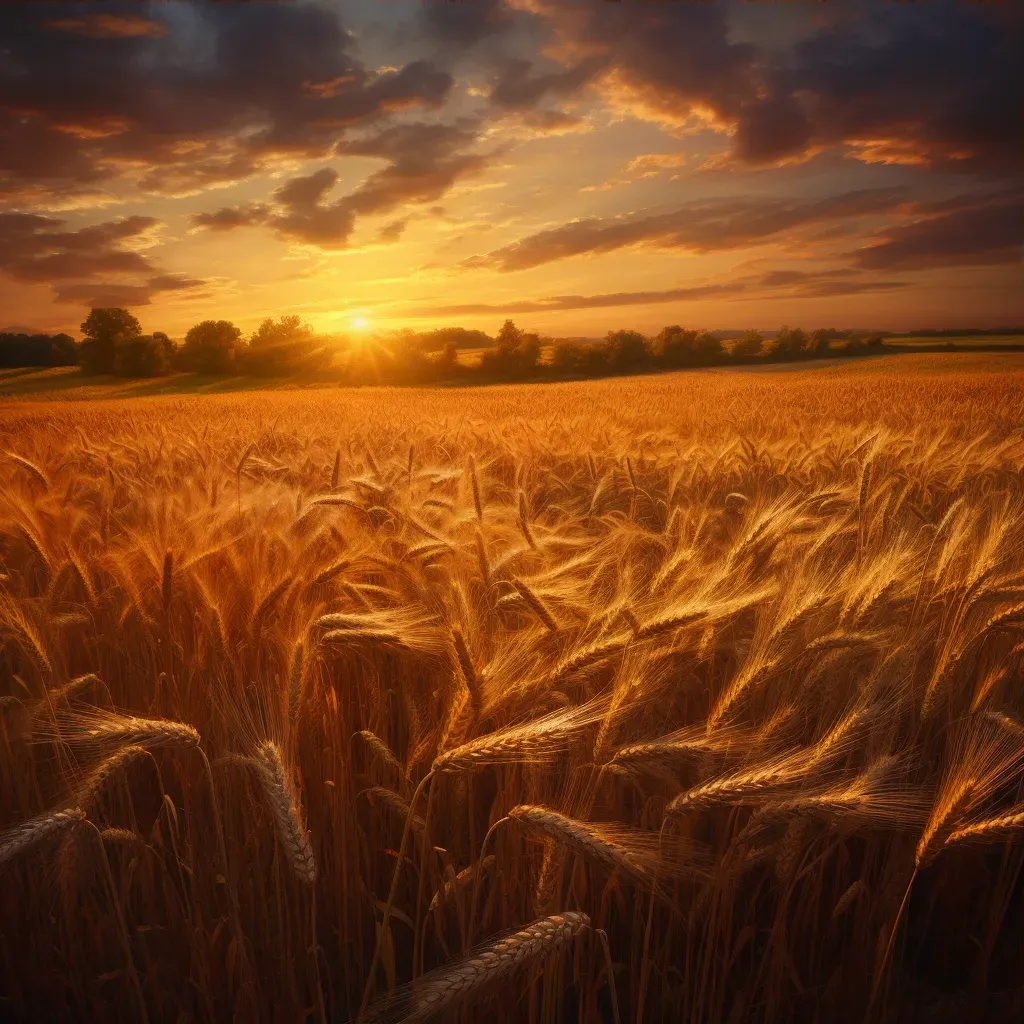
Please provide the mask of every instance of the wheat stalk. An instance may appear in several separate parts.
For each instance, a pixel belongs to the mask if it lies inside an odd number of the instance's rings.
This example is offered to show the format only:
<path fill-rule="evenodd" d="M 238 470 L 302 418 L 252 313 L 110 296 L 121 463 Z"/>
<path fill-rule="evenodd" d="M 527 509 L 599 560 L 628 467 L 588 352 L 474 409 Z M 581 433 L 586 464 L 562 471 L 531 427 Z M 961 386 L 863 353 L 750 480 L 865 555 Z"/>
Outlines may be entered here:
<path fill-rule="evenodd" d="M 551 633 L 558 633 L 560 627 L 552 614 L 545 604 L 526 582 L 519 578 L 512 577 L 511 582 L 526 603 Z"/>
<path fill-rule="evenodd" d="M 2 453 L 9 459 L 27 471 L 31 477 L 37 481 L 42 487 L 45 493 L 49 491 L 49 482 L 46 476 L 43 472 L 37 465 L 26 458 L 10 451 Z"/>

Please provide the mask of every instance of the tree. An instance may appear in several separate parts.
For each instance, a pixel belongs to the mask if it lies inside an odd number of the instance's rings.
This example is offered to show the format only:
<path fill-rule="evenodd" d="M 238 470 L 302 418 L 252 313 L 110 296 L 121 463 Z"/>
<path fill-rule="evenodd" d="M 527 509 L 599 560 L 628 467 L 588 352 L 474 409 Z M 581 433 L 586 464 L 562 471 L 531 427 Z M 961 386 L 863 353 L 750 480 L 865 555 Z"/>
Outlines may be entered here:
<path fill-rule="evenodd" d="M 129 337 L 120 337 L 116 343 L 113 371 L 116 375 L 127 377 L 153 377 L 167 374 L 171 368 L 171 357 L 169 353 L 169 339 L 161 332 L 151 335 L 141 335 Z"/>
<path fill-rule="evenodd" d="M 79 360 L 84 371 L 90 373 L 113 373 L 118 342 L 141 336 L 141 324 L 127 309 L 115 308 L 93 308 L 81 327 L 84 336 L 79 348 Z"/>
<path fill-rule="evenodd" d="M 485 350 L 481 355 L 480 368 L 482 373 L 506 379 L 516 379 L 536 373 L 541 353 L 541 346 L 539 334 L 522 332 L 510 319 L 506 320 L 498 334 L 496 346 Z"/>
<path fill-rule="evenodd" d="M 610 367 L 616 372 L 631 372 L 641 368 L 649 363 L 651 354 L 646 337 L 641 333 L 630 330 L 621 330 L 617 331 L 609 331 L 604 342 Z"/>
<path fill-rule="evenodd" d="M 205 320 L 193 326 L 186 334 L 179 358 L 182 368 L 205 374 L 224 374 L 232 372 L 235 368 L 237 358 L 243 347 L 241 340 L 242 332 L 234 323 L 224 320 Z"/>
<path fill-rule="evenodd" d="M 457 327 L 444 327 L 414 335 L 425 352 L 435 352 L 443 350 L 448 343 L 454 344 L 457 349 L 477 349 L 490 347 L 496 340 L 480 330 L 473 330 Z"/>
<path fill-rule="evenodd" d="M 808 339 L 804 331 L 799 328 L 792 329 L 784 325 L 779 331 L 776 337 L 773 353 L 776 357 L 786 359 L 794 359 L 806 354 Z"/>
<path fill-rule="evenodd" d="M 829 352 L 831 339 L 836 336 L 837 332 L 833 329 L 818 328 L 811 333 L 808 346 L 810 353 L 815 356 L 826 356 Z"/>
<path fill-rule="evenodd" d="M 506 319 L 497 336 L 497 346 L 499 350 L 510 352 L 518 348 L 523 338 L 523 332 L 517 328 L 512 319 Z"/>
<path fill-rule="evenodd" d="M 749 359 L 754 358 L 761 354 L 763 347 L 763 338 L 761 334 L 755 331 L 747 331 L 733 346 L 731 352 L 732 356 L 737 359 Z"/>
<path fill-rule="evenodd" d="M 671 325 L 662 329 L 655 339 L 653 348 L 655 357 L 662 365 L 673 367 L 695 365 L 698 360 L 697 340 L 698 331 L 684 329 L 678 325 Z"/>
<path fill-rule="evenodd" d="M 49 366 L 69 366 L 77 364 L 78 358 L 76 343 L 70 335 L 62 333 L 51 336 L 51 341 L 49 361 Z"/>
<path fill-rule="evenodd" d="M 590 343 L 570 339 L 557 342 L 552 349 L 551 366 L 557 373 L 575 376 L 599 376 L 607 374 L 609 370 L 607 351 L 604 344 Z"/>
<path fill-rule="evenodd" d="M 253 373 L 269 375 L 280 375 L 323 368 L 331 361 L 331 353 L 327 347 L 315 334 L 311 326 L 305 323 L 296 315 L 287 315 L 279 318 L 276 322 L 271 318 L 265 319 L 251 337 L 244 364 Z"/>
<path fill-rule="evenodd" d="M 717 363 L 721 361 L 724 354 L 723 346 L 719 338 L 711 332 L 704 330 L 698 334 L 695 343 L 699 362 L 706 365 Z"/>
<path fill-rule="evenodd" d="M 77 364 L 77 352 L 74 339 L 66 334 L 49 335 L 41 334 L 32 335 L 12 332 L 2 332 L 0 336 L 0 367 L 64 366 Z"/>

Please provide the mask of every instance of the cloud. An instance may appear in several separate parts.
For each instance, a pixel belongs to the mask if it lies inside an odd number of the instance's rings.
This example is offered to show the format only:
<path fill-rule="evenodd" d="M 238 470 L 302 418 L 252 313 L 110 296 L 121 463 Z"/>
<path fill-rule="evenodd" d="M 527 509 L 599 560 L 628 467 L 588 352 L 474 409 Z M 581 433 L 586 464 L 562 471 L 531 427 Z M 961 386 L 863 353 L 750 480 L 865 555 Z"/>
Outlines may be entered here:
<path fill-rule="evenodd" d="M 501 315 L 566 311 L 636 305 L 647 305 L 726 298 L 741 300 L 762 300 L 776 298 L 815 298 L 893 290 L 909 286 L 909 282 L 894 280 L 850 280 L 857 271 L 842 268 L 834 270 L 814 271 L 775 271 L 757 275 L 746 275 L 720 281 L 661 290 L 607 293 L 592 295 L 563 295 L 531 300 L 510 300 L 505 303 L 475 303 L 414 307 L 402 310 L 400 315 L 415 318 L 496 314 Z"/>
<path fill-rule="evenodd" d="M 423 31 L 431 40 L 456 50 L 465 50 L 486 41 L 507 35 L 526 22 L 534 20 L 528 12 L 514 8 L 504 0 L 474 0 L 470 3 L 454 3 L 449 0 L 425 0 L 420 6 L 419 19 Z"/>
<path fill-rule="evenodd" d="M 887 4 L 833 10 L 826 15 L 793 7 L 779 13 L 792 41 L 773 48 L 735 39 L 734 24 L 743 22 L 743 9 L 711 4 L 578 4 L 552 0 L 535 0 L 533 6 L 541 12 L 566 53 L 587 52 L 589 60 L 610 59 L 597 81 L 605 97 L 614 107 L 677 129 L 711 127 L 729 134 L 732 159 L 742 164 L 763 165 L 798 159 L 830 147 L 844 148 L 864 161 L 886 161 L 1004 174 L 1019 160 L 1022 132 L 1018 98 L 1024 93 L 1024 67 L 1015 55 L 1020 45 L 1021 16 L 1011 6 L 932 4 L 926 10 Z"/>
<path fill-rule="evenodd" d="M 81 188 L 102 182 L 131 181 L 151 191 L 176 194 L 243 179 L 277 158 L 324 158 L 349 129 L 375 124 L 411 106 L 438 110 L 445 102 L 454 82 L 450 74 L 421 59 L 379 74 L 364 67 L 354 54 L 355 44 L 335 9 L 320 4 L 236 3 L 169 5 L 161 23 L 141 18 L 134 4 L 110 0 L 101 13 L 78 4 L 72 17 L 52 18 L 53 5 L 13 4 L 4 12 L 4 60 L 0 62 L 0 197 L 17 198 L 27 189 Z"/>
<path fill-rule="evenodd" d="M 947 266 L 991 265 L 1018 262 L 1024 253 L 1024 198 L 1005 196 L 988 203 L 943 212 L 936 216 L 912 219 L 886 227 L 875 237 L 879 240 L 853 253 L 856 264 L 870 270 L 913 270 Z"/>
<path fill-rule="evenodd" d="M 79 18 L 50 19 L 44 22 L 45 27 L 59 31 L 68 32 L 89 38 L 104 39 L 142 37 L 158 38 L 166 34 L 168 29 L 165 23 L 133 15 L 117 15 L 98 13 L 91 13 Z"/>
<path fill-rule="evenodd" d="M 402 218 L 397 220 L 390 222 L 381 228 L 377 234 L 377 241 L 385 244 L 389 244 L 398 241 L 404 232 L 408 224 L 408 218 Z"/>
<path fill-rule="evenodd" d="M 254 226 L 265 223 L 271 212 L 271 208 L 266 204 L 242 204 L 234 207 L 223 207 L 213 212 L 202 212 L 192 216 L 191 220 L 194 227 L 216 231 L 226 231 L 248 226 Z"/>
<path fill-rule="evenodd" d="M 498 107 L 511 110 L 522 110 L 534 108 L 546 98 L 572 96 L 597 76 L 609 63 L 609 56 L 601 54 L 586 58 L 572 66 L 553 71 L 530 74 L 534 67 L 533 62 L 519 58 L 511 58 L 507 60 L 489 94 L 490 101 Z"/>
<path fill-rule="evenodd" d="M 907 198 L 904 189 L 870 189 L 854 191 L 815 201 L 740 197 L 695 201 L 668 213 L 637 214 L 608 218 L 586 218 L 537 233 L 489 253 L 462 262 L 466 268 L 491 268 L 506 272 L 526 269 L 573 256 L 608 253 L 628 246 L 648 245 L 703 253 L 750 247 L 770 240 L 783 232 L 831 221 L 889 213 Z"/>
<path fill-rule="evenodd" d="M 221 231 L 264 223 L 282 238 L 327 249 L 344 249 L 349 243 L 359 217 L 387 213 L 406 205 L 436 202 L 458 182 L 482 172 L 494 156 L 466 150 L 476 142 L 476 132 L 468 128 L 440 124 L 408 123 L 338 145 L 338 154 L 377 157 L 387 160 L 387 166 L 370 174 L 355 190 L 330 203 L 327 198 L 339 180 L 334 168 L 322 168 L 312 174 L 291 179 L 273 193 L 274 204 L 247 204 L 192 216 L 193 226 Z M 397 238 L 400 231 L 392 226 L 390 239 Z"/>
<path fill-rule="evenodd" d="M 161 272 L 138 248 L 149 245 L 151 233 L 159 224 L 153 217 L 134 216 L 101 223 L 73 231 L 67 231 L 63 220 L 31 213 L 0 213 L 0 273 L 11 280 L 33 284 L 51 284 L 57 302 L 80 302 L 93 305 L 146 305 L 156 293 L 188 290 L 205 284 L 202 280 Z"/>

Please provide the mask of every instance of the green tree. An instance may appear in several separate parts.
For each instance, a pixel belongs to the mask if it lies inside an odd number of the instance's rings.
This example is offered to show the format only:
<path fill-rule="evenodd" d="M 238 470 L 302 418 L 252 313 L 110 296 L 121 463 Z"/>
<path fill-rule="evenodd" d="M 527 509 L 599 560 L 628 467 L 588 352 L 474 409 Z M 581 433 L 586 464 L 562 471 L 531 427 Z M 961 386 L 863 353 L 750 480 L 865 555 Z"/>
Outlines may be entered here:
<path fill-rule="evenodd" d="M 79 360 L 86 373 L 113 373 L 115 368 L 116 352 L 119 341 L 141 337 L 141 324 L 127 309 L 113 307 L 109 308 L 93 308 L 81 327 L 84 338 L 79 347 Z"/>
<path fill-rule="evenodd" d="M 237 356 L 243 347 L 241 340 L 242 332 L 234 323 L 224 320 L 205 320 L 193 326 L 186 334 L 179 356 L 182 368 L 205 374 L 224 374 L 232 372 L 235 368 Z"/>

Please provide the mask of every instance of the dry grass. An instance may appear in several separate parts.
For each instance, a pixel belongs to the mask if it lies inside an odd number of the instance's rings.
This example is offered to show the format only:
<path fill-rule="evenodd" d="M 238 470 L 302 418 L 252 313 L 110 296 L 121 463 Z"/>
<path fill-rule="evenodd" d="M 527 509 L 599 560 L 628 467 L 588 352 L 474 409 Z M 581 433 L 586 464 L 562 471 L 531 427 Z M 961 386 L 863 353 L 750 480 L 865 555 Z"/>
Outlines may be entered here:
<path fill-rule="evenodd" d="M 1021 1019 L 1024 917 L 1024 436 L 1024 376 L 1013 356 L 912 356 L 828 369 L 707 372 L 578 384 L 463 390 L 306 390 L 5 405 L 0 411 L 0 1013 L 9 1019 L 290 1020 L 376 1020 L 623 1021 L 736 1021 L 957 1019 L 966 999 L 988 1020 Z"/>

